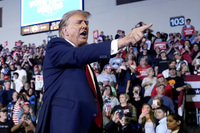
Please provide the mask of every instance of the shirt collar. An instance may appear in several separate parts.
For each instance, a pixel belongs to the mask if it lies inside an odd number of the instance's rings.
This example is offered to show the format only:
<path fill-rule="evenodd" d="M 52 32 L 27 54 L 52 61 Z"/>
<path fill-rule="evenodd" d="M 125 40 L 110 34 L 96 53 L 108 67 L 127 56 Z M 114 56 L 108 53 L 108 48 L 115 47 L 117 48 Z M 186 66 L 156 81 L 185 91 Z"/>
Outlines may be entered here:
<path fill-rule="evenodd" d="M 67 39 L 65 39 L 66 41 L 70 43 L 73 47 L 76 47 L 76 45 L 72 43 L 72 42 Z"/>
<path fill-rule="evenodd" d="M 162 118 L 159 122 L 160 123 L 164 123 L 162 122 L 166 121 L 167 117 Z"/>

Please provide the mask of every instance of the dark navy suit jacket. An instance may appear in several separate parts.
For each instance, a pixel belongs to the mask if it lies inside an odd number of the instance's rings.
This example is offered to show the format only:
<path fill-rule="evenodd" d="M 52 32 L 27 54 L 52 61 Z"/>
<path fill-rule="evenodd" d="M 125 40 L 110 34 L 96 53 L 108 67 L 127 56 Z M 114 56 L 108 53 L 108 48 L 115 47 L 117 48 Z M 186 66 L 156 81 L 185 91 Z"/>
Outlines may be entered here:
<path fill-rule="evenodd" d="M 68 42 L 64 39 L 58 38 L 54 38 L 48 44 L 44 61 L 43 71 L 44 79 L 44 86 L 45 90 L 43 98 L 43 104 L 39 116 L 39 120 L 36 129 L 36 133 L 46 133 L 50 132 L 55 133 L 87 133 L 92 124 L 97 113 L 98 109 L 97 103 L 93 93 L 89 85 L 84 67 L 86 64 L 103 59 L 110 59 L 111 43 L 110 41 L 98 44 L 92 44 L 79 47 L 75 48 Z M 99 88 L 97 92 L 99 99 L 101 106 L 102 104 L 102 99 Z M 97 88 L 99 87 L 95 78 Z"/>

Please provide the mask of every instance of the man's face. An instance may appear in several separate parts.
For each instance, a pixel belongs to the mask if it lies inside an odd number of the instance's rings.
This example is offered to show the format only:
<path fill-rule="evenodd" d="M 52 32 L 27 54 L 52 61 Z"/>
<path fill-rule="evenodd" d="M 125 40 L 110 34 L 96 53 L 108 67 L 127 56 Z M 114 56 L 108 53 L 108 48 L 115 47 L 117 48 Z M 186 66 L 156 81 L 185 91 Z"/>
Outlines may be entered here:
<path fill-rule="evenodd" d="M 106 73 L 110 74 L 111 72 L 111 68 L 105 68 Z"/>
<path fill-rule="evenodd" d="M 1 112 L 1 116 L 3 119 L 7 119 L 8 115 L 8 112 Z"/>
<path fill-rule="evenodd" d="M 171 76 L 175 76 L 176 74 L 176 70 L 175 69 L 171 69 L 170 68 L 169 73 Z"/>
<path fill-rule="evenodd" d="M 87 42 L 89 29 L 88 25 L 88 22 L 87 17 L 86 19 L 83 15 L 77 14 L 72 16 L 68 19 L 67 24 L 67 26 L 63 27 L 62 30 L 65 38 L 71 42 L 77 46 L 75 47 L 79 47 L 86 44 Z"/>
<path fill-rule="evenodd" d="M 166 113 L 164 113 L 161 109 L 157 109 L 156 112 L 156 117 L 159 121 L 160 120 L 165 117 L 166 117 Z"/>
<path fill-rule="evenodd" d="M 158 94 L 163 94 L 165 90 L 164 86 L 162 85 L 156 88 Z"/>

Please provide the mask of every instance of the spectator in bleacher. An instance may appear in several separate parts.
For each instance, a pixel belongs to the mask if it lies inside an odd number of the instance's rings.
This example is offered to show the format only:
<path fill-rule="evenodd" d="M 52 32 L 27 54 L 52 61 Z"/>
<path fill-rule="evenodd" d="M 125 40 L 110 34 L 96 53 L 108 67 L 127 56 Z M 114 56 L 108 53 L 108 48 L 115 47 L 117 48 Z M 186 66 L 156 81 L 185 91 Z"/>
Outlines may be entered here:
<path fill-rule="evenodd" d="M 195 36 L 195 34 L 191 35 L 184 36 L 183 33 L 183 28 L 194 28 L 193 24 L 192 26 L 191 24 L 191 20 L 189 17 L 187 20 L 186 18 L 186 23 L 182 28 L 182 39 L 186 40 L 187 39 L 188 39 L 192 42 Z"/>
<path fill-rule="evenodd" d="M 190 43 L 195 44 L 195 43 L 199 45 L 200 45 L 200 39 L 198 35 L 197 34 L 194 38 L 194 40 Z"/>
<path fill-rule="evenodd" d="M 107 86 L 108 84 L 111 88 L 112 94 L 115 96 L 117 96 L 117 92 L 115 88 L 115 86 L 114 88 L 111 84 L 110 86 L 110 79 L 106 77 L 106 78 L 103 79 L 103 87 Z"/>
<path fill-rule="evenodd" d="M 119 99 L 120 105 L 116 105 L 113 109 L 111 113 L 112 114 L 111 117 L 112 118 L 114 114 L 117 110 L 121 110 L 126 119 L 129 119 L 130 122 L 133 123 L 137 122 L 137 111 L 136 109 L 132 104 L 128 103 L 129 99 L 129 96 L 125 93 L 121 94 L 120 93 Z"/>
<path fill-rule="evenodd" d="M 102 37 L 103 41 L 106 41 L 106 36 L 105 36 L 103 31 L 101 31 L 99 36 Z"/>
<path fill-rule="evenodd" d="M 5 62 L 7 64 L 13 63 L 14 61 L 11 55 L 7 56 L 7 58 Z"/>
<path fill-rule="evenodd" d="M 27 80 L 27 74 L 25 70 L 21 68 L 21 64 L 17 63 L 19 64 L 16 64 L 17 70 L 14 72 L 17 72 L 19 75 L 19 79 L 23 82 L 21 83 L 25 84 Z"/>
<path fill-rule="evenodd" d="M 168 48 L 169 47 L 170 47 L 172 42 L 174 42 L 174 37 L 173 33 L 169 33 L 169 38 L 166 43 Z"/>
<path fill-rule="evenodd" d="M 161 73 L 163 74 L 164 78 L 168 78 L 169 76 L 169 68 L 168 69 L 165 70 Z M 176 60 L 172 59 L 174 60 L 170 60 L 168 63 L 168 65 L 169 67 L 172 66 L 176 66 Z"/>
<path fill-rule="evenodd" d="M 109 64 L 110 64 L 112 68 L 117 69 L 119 68 L 124 60 L 122 57 L 122 53 L 120 52 L 118 52 L 115 57 L 114 57 L 109 60 Z"/>
<path fill-rule="evenodd" d="M 12 97 L 12 96 L 15 91 L 15 90 L 10 88 L 11 84 L 11 83 L 8 79 L 6 82 L 5 80 L 4 90 L 2 94 L 3 101 L 3 105 L 6 106 L 7 106 L 7 104 L 13 100 Z"/>
<path fill-rule="evenodd" d="M 30 82 L 32 78 L 33 72 L 32 68 L 27 64 L 25 64 L 24 69 L 26 71 L 27 75 L 27 81 L 25 82 Z"/>
<path fill-rule="evenodd" d="M 115 39 L 119 39 L 121 34 L 121 30 L 117 30 L 117 34 L 115 35 Z"/>
<path fill-rule="evenodd" d="M 161 106 L 162 107 L 158 107 L 156 110 L 156 116 L 155 114 L 157 120 L 158 119 L 159 120 L 158 124 L 159 123 L 156 128 L 156 133 L 169 133 L 172 131 L 168 129 L 167 126 L 167 113 L 168 115 L 167 110 L 165 107 Z"/>
<path fill-rule="evenodd" d="M 35 92 L 33 88 L 29 88 L 28 93 L 24 93 L 26 92 L 22 93 L 26 96 L 26 98 L 29 102 L 32 109 L 33 109 L 33 113 L 35 114 L 36 103 L 36 99 Z"/>
<path fill-rule="evenodd" d="M 4 73 L 6 76 L 8 74 L 9 68 L 6 63 L 2 62 L 1 65 L 1 73 Z"/>
<path fill-rule="evenodd" d="M 36 77 L 36 75 L 41 75 L 39 68 L 39 66 L 37 65 L 35 65 L 33 71 L 32 78 L 35 79 Z"/>
<path fill-rule="evenodd" d="M 25 56 L 23 61 L 21 65 L 22 68 L 25 68 L 25 66 L 27 63 L 30 67 L 31 69 L 33 67 L 33 63 L 31 61 L 28 56 Z"/>
<path fill-rule="evenodd" d="M 154 67 L 155 71 L 155 75 L 156 75 L 163 72 L 164 70 L 168 69 L 168 65 L 169 59 L 167 57 L 167 51 L 165 50 L 161 50 L 161 58 L 158 60 L 157 61 L 155 64 L 155 69 Z"/>
<path fill-rule="evenodd" d="M 184 79 L 181 77 L 177 76 L 176 69 L 176 67 L 175 66 L 171 66 L 169 69 L 170 78 L 169 76 L 167 79 L 168 83 L 171 85 L 173 94 L 173 98 L 175 109 L 176 112 L 178 108 L 178 98 L 181 91 L 185 91 L 187 89 L 187 85 L 184 83 Z"/>
<path fill-rule="evenodd" d="M 1 72 L 0 75 L 0 82 L 3 86 L 4 85 L 5 79 L 5 74 Z"/>
<path fill-rule="evenodd" d="M 178 52 L 182 55 L 183 59 L 187 61 L 190 71 L 191 72 L 192 72 L 192 68 L 193 69 L 191 64 L 192 62 L 192 54 L 193 54 L 191 50 L 191 46 L 192 48 L 191 43 L 189 40 L 185 40 L 183 47 L 178 51 L 176 52 Z"/>
<path fill-rule="evenodd" d="M 155 78 L 154 76 L 154 72 L 153 67 L 152 69 L 151 67 L 147 69 L 146 72 L 148 76 L 143 79 L 142 82 L 141 86 L 144 87 L 144 97 L 148 99 L 152 98 L 151 97 L 151 93 L 155 84 L 156 84 L 157 80 L 156 76 Z"/>
<path fill-rule="evenodd" d="M 152 58 L 151 63 L 153 65 L 151 65 L 153 69 L 157 61 L 161 58 L 160 54 L 161 50 L 159 46 L 158 46 L 154 48 L 156 49 L 154 50 L 153 51 L 151 55 L 151 60 Z"/>
<path fill-rule="evenodd" d="M 111 115 L 111 111 L 114 107 L 115 106 L 120 104 L 116 96 L 113 95 L 111 88 L 111 86 L 107 85 L 104 87 L 103 93 L 102 91 L 103 95 L 102 94 L 103 103 L 103 110 L 102 114 L 103 118 L 103 125 L 106 125 L 110 120 Z"/>
<path fill-rule="evenodd" d="M 158 42 L 162 42 L 164 40 L 161 38 L 161 34 L 158 30 L 158 32 L 156 32 L 156 37 L 154 43 Z"/>
<path fill-rule="evenodd" d="M 16 126 L 18 124 L 19 120 L 18 119 L 18 115 L 21 110 L 24 110 L 22 108 L 24 104 L 24 102 L 26 99 L 24 95 L 22 94 L 23 95 L 20 94 L 16 103 L 14 106 L 13 112 L 13 116 L 12 119 Z"/>
<path fill-rule="evenodd" d="M 8 112 L 8 118 L 11 119 L 13 115 L 13 113 L 14 107 L 17 101 L 19 96 L 17 92 L 14 92 L 12 96 L 13 100 L 10 102 L 9 103 L 7 106 Z"/>
<path fill-rule="evenodd" d="M 181 57 L 183 56 L 178 52 L 175 52 L 174 54 L 174 58 L 176 61 L 176 70 L 179 71 L 180 71 L 181 67 L 180 63 L 181 65 L 181 62 L 185 61 L 183 62 L 186 62 L 187 65 L 189 63 Z"/>
<path fill-rule="evenodd" d="M 8 74 L 10 77 L 12 81 L 13 79 L 13 74 L 16 70 L 15 65 L 14 63 L 10 63 L 9 65 L 9 69 Z"/>
<path fill-rule="evenodd" d="M 141 87 L 139 86 L 134 86 L 133 89 L 132 93 L 130 97 L 130 101 L 129 101 L 132 105 L 136 107 L 137 111 L 137 116 L 138 118 L 141 113 L 142 107 L 142 106 L 145 102 L 146 103 L 143 99 L 141 92 Z"/>
<path fill-rule="evenodd" d="M 196 68 L 196 66 L 200 64 L 200 52 L 199 45 L 196 43 L 194 43 L 193 46 L 193 53 L 192 57 L 193 61 L 192 60 L 192 65 L 194 68 L 195 70 Z"/>
<path fill-rule="evenodd" d="M 127 67 L 126 62 L 121 63 L 123 64 L 116 70 L 117 75 L 116 73 L 117 84 L 116 89 L 117 89 L 119 94 L 124 93 L 129 93 L 129 89 L 131 81 L 131 74 L 130 70 L 127 69 Z"/>
<path fill-rule="evenodd" d="M 200 51 L 199 46 L 199 44 L 198 43 L 194 43 L 193 46 L 192 51 L 193 55 L 192 53 L 192 59 L 194 59 Z"/>
<path fill-rule="evenodd" d="M 30 119 L 34 122 L 36 122 L 36 117 L 33 111 L 32 107 L 31 107 L 29 102 L 24 102 L 24 105 L 22 106 L 22 110 L 19 111 L 18 116 L 19 123 L 22 121 L 20 119 L 23 113 L 28 113 L 30 115 Z"/>
<path fill-rule="evenodd" d="M 152 110 L 150 105 L 148 104 L 143 104 L 142 108 L 142 112 L 139 117 L 138 121 L 139 127 L 139 131 L 137 132 L 144 133 L 155 133 L 155 127 L 154 114 Z"/>
<path fill-rule="evenodd" d="M 146 76 L 147 78 L 147 75 L 146 70 L 151 67 L 147 62 L 146 57 L 142 57 L 144 58 L 141 58 L 140 63 L 136 68 L 135 70 L 138 78 L 140 79 L 140 82 L 142 82 L 142 81 Z"/>
<path fill-rule="evenodd" d="M 13 132 L 11 129 L 14 125 L 13 121 L 8 119 L 8 111 L 6 107 L 5 107 L 1 109 L 0 112 L 0 132 L 3 133 L 9 133 Z"/>
<path fill-rule="evenodd" d="M 182 37 L 180 33 L 176 33 L 175 36 L 174 42 L 174 46 L 175 50 L 179 50 L 183 47 L 184 41 L 184 40 L 180 38 Z"/>
<path fill-rule="evenodd" d="M 102 81 L 106 78 L 108 78 L 110 82 L 110 85 L 115 84 L 116 84 L 116 78 L 114 74 L 111 74 L 111 68 L 109 64 L 106 64 L 104 68 L 104 71 L 100 74 L 98 75 L 97 80 L 99 82 L 104 82 Z"/>
<path fill-rule="evenodd" d="M 138 65 L 140 61 L 142 59 L 140 58 L 146 57 L 147 63 L 151 65 L 151 54 L 149 54 L 147 49 L 145 47 L 144 49 L 143 47 L 142 52 L 140 52 L 138 59 Z"/>
<path fill-rule="evenodd" d="M 179 115 L 175 113 L 170 114 L 167 118 L 167 128 L 171 130 L 171 133 L 187 133 L 187 131 L 183 129 L 185 128 L 183 127 L 184 123 L 183 118 Z"/>
<path fill-rule="evenodd" d="M 107 133 L 130 133 L 134 132 L 129 120 L 129 119 L 123 116 L 121 118 L 121 116 L 119 111 L 115 111 L 111 120 L 105 125 L 105 129 Z"/>
<path fill-rule="evenodd" d="M 183 78 L 185 75 L 191 75 L 190 70 L 189 70 L 189 67 L 188 67 L 187 62 L 183 61 L 180 63 L 181 68 L 180 68 L 180 73 Z M 193 70 L 193 69 L 192 69 Z M 192 72 L 193 72 L 193 71 Z"/>
<path fill-rule="evenodd" d="M 130 53 L 134 55 L 135 61 L 137 58 L 138 54 L 138 50 L 136 46 L 130 46 L 128 50 L 127 54 L 131 54 Z"/>
<path fill-rule="evenodd" d="M 165 85 L 163 84 L 158 84 L 156 88 L 157 94 L 157 95 L 151 98 L 148 102 L 148 105 L 149 103 L 152 107 L 154 109 L 161 106 L 162 104 L 168 107 L 172 112 L 176 112 L 174 110 L 174 105 L 172 99 L 171 99 L 167 96 L 164 95 L 165 89 Z M 159 104 L 161 105 L 159 105 L 156 103 L 158 102 L 154 103 L 154 99 L 157 97 L 158 97 L 162 99 L 164 101 Z"/>
<path fill-rule="evenodd" d="M 126 61 L 128 66 L 131 71 L 131 73 L 135 73 L 135 69 L 137 66 L 135 59 L 136 58 L 133 53 L 128 53 L 126 56 L 125 62 Z"/>
<path fill-rule="evenodd" d="M 12 89 L 15 89 L 18 93 L 22 90 L 23 86 L 23 84 L 21 80 L 19 78 L 19 74 L 16 72 L 14 72 L 13 74 L 14 80 L 13 78 L 14 82 L 14 88 Z"/>
<path fill-rule="evenodd" d="M 12 131 L 18 132 L 21 133 L 34 133 L 35 131 L 35 127 L 31 119 L 31 117 L 29 113 L 25 113 L 24 111 L 20 117 L 20 123 L 15 125 L 12 129 Z"/>
<path fill-rule="evenodd" d="M 155 97 L 157 94 L 157 89 L 156 91 L 157 85 L 164 84 L 165 85 L 164 94 L 166 96 L 172 99 L 173 101 L 172 87 L 171 88 L 170 83 L 169 85 L 166 79 L 163 74 L 158 74 L 157 77 L 157 82 L 153 89 L 151 93 L 151 97 Z"/>

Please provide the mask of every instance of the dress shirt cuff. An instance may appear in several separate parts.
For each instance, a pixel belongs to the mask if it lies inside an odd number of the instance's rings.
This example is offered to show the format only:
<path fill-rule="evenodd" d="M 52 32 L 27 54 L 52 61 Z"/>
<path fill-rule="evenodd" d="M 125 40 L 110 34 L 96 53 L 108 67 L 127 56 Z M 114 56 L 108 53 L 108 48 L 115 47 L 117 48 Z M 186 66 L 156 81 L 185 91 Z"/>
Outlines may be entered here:
<path fill-rule="evenodd" d="M 119 52 L 118 47 L 118 38 L 117 40 L 113 40 L 111 43 L 111 55 L 117 54 Z"/>

